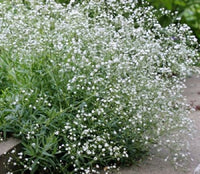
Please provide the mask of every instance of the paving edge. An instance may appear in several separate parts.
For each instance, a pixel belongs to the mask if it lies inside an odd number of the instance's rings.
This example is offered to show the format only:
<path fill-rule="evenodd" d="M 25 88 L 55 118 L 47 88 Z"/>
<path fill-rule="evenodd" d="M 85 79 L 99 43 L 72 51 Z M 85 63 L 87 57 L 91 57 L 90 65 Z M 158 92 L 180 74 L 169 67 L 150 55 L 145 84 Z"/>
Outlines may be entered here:
<path fill-rule="evenodd" d="M 14 156 L 14 154 L 18 152 L 20 148 L 20 145 L 21 141 L 17 139 L 13 138 L 11 138 L 7 139 L 7 140 L 0 143 L 0 174 L 6 174 L 8 171 L 8 169 L 11 169 L 15 167 L 12 165 L 10 165 L 6 167 L 6 165 L 5 165 L 7 162 L 9 158 L 10 157 Z M 15 153 L 9 153 L 14 149 L 15 149 Z"/>

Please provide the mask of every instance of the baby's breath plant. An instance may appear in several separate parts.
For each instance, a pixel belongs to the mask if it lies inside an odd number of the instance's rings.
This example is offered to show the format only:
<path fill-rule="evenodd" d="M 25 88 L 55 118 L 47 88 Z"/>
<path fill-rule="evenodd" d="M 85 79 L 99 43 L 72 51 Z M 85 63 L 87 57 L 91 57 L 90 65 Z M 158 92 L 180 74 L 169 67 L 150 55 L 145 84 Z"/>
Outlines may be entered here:
<path fill-rule="evenodd" d="M 25 4 L 17 0 L 0 2 L 0 91 L 0 130 L 3 137 L 10 135 L 20 138 L 22 142 L 22 148 L 17 157 L 19 168 L 18 172 L 43 173 L 96 173 L 104 167 L 112 169 L 117 165 L 133 163 L 143 157 L 153 146 L 159 150 L 166 147 L 172 153 L 169 158 L 178 166 L 183 164 L 181 160 L 188 157 L 189 153 L 184 151 L 185 143 L 183 138 L 189 131 L 191 127 L 191 121 L 187 118 L 188 110 L 181 93 L 184 87 L 184 80 L 191 65 L 193 65 L 197 56 L 197 52 L 194 47 L 196 40 L 187 26 L 179 24 L 172 24 L 164 28 L 159 24 L 155 16 L 155 12 L 152 7 L 138 6 L 137 1 L 117 1 L 113 0 L 103 1 L 92 1 L 65 7 L 53 1 L 31 1 Z"/>

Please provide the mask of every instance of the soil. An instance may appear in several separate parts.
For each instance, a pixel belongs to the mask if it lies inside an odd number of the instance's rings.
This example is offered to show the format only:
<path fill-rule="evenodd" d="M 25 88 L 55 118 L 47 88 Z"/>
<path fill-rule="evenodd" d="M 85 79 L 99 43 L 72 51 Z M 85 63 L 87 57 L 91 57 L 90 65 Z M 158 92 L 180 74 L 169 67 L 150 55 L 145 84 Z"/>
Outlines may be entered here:
<path fill-rule="evenodd" d="M 189 161 L 188 167 L 187 168 L 175 170 L 173 166 L 169 163 L 171 162 L 166 162 L 161 158 L 157 157 L 151 158 L 153 159 L 148 159 L 138 164 L 138 166 L 135 166 L 121 169 L 120 172 L 122 174 L 200 174 L 200 170 L 199 173 L 194 173 L 195 168 L 200 164 L 200 76 L 192 76 L 186 80 L 186 84 L 187 88 L 184 91 L 184 95 L 186 96 L 187 100 L 187 102 L 192 105 L 191 106 L 195 108 L 195 111 L 191 113 L 189 117 L 193 120 L 195 128 L 194 137 L 190 142 L 191 158 L 194 160 Z"/>

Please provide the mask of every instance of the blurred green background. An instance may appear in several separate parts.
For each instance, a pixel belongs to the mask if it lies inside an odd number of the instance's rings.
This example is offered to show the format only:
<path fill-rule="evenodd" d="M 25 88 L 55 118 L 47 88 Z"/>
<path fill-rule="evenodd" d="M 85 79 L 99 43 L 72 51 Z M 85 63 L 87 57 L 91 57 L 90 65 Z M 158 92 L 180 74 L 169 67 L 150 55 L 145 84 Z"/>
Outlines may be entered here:
<path fill-rule="evenodd" d="M 180 18 L 181 16 L 181 23 L 185 23 L 189 25 L 198 39 L 198 40 L 200 44 L 200 0 L 147 0 L 148 2 L 156 8 L 158 9 L 163 8 L 170 10 L 173 12 L 177 11 L 179 13 L 177 14 Z M 166 23 L 170 22 L 170 19 L 166 16 L 167 17 L 161 20 L 160 19 L 161 24 L 166 25 Z"/>

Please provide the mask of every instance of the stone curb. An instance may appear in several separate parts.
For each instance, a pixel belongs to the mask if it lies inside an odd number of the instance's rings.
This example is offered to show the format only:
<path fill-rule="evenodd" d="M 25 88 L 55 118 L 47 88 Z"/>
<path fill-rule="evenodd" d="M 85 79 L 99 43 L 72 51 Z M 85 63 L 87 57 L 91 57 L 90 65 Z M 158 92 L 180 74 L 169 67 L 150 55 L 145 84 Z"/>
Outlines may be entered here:
<path fill-rule="evenodd" d="M 15 166 L 9 165 L 7 168 L 5 165 L 9 158 L 10 157 L 14 155 L 15 154 L 8 153 L 10 152 L 14 149 L 19 149 L 20 145 L 20 143 L 21 141 L 17 139 L 13 138 L 11 138 L 7 139 L 7 140 L 0 143 L 0 174 L 6 174 L 8 171 L 8 169 L 11 169 Z"/>

